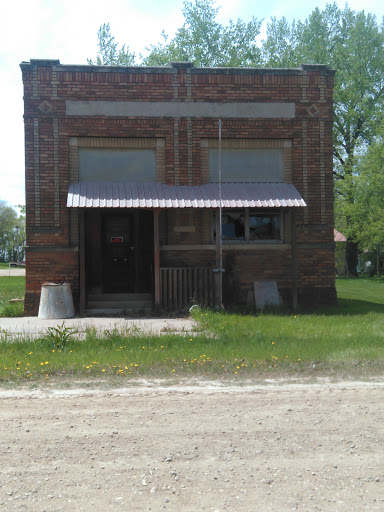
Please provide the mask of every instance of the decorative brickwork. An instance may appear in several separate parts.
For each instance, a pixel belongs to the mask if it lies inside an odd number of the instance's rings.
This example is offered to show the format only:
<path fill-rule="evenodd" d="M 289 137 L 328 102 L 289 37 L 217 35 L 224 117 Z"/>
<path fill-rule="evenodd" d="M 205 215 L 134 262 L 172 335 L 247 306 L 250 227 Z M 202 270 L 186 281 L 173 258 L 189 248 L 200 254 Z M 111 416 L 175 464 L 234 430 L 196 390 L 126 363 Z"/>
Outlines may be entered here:
<path fill-rule="evenodd" d="M 34 118 L 34 132 L 33 139 L 34 161 L 34 200 L 35 222 L 36 227 L 40 225 L 40 159 L 39 150 L 40 146 L 39 129 L 39 120 Z"/>
<path fill-rule="evenodd" d="M 325 180 L 325 137 L 324 122 L 322 119 L 319 123 L 320 147 L 320 186 L 321 208 L 321 224 L 325 224 L 325 203 L 326 199 Z"/>
<path fill-rule="evenodd" d="M 302 177 L 303 187 L 302 192 L 304 200 L 308 203 L 308 151 L 307 128 L 307 121 L 304 119 L 302 122 Z M 308 207 L 304 213 L 304 224 L 308 224 Z"/>
<path fill-rule="evenodd" d="M 180 159 L 179 148 L 179 126 L 180 122 L 179 119 L 175 119 L 174 122 L 174 177 L 175 175 L 174 181 L 175 185 L 179 185 L 180 184 L 179 173 Z"/>
<path fill-rule="evenodd" d="M 128 149 L 154 149 L 156 153 L 156 181 L 176 185 L 200 185 L 209 182 L 208 156 L 210 148 L 218 148 L 218 111 L 222 118 L 222 147 L 229 149 L 277 148 L 284 151 L 284 181 L 294 184 L 309 206 L 297 210 L 295 218 L 296 251 L 292 251 L 291 213 L 286 209 L 283 243 L 224 246 L 224 288 L 226 300 L 247 302 L 254 280 L 274 279 L 286 301 L 291 299 L 294 277 L 292 255 L 296 255 L 298 297 L 304 303 L 331 302 L 335 300 L 334 275 L 332 151 L 332 96 L 334 72 L 323 66 L 309 66 L 288 70 L 195 68 L 189 63 L 179 63 L 163 68 L 127 67 L 65 66 L 56 60 L 32 60 L 21 64 L 24 88 L 27 230 L 27 287 L 25 310 L 27 314 L 37 314 L 41 285 L 46 281 L 71 283 L 75 301 L 79 303 L 81 278 L 80 269 L 81 252 L 79 211 L 65 207 L 69 183 L 79 180 L 79 148 Z M 205 210 L 191 212 L 180 209 L 162 213 L 160 217 L 160 266 L 215 266 L 215 246 L 212 237 L 212 212 Z"/>

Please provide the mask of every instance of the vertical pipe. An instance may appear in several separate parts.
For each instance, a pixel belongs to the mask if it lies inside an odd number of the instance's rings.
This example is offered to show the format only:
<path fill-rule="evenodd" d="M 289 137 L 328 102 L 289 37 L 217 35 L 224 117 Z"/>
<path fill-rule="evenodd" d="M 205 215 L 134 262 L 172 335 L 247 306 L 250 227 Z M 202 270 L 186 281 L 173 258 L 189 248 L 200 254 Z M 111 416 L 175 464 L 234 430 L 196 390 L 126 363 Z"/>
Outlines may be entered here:
<path fill-rule="evenodd" d="M 218 304 L 219 308 L 222 308 L 223 300 L 223 275 L 222 252 L 222 183 L 221 160 L 221 138 L 222 122 L 219 118 L 219 151 L 218 158 L 219 198 L 219 233 L 216 229 L 216 236 L 218 239 L 219 262 L 218 269 L 219 291 Z"/>
<path fill-rule="evenodd" d="M 220 274 L 221 276 L 220 267 L 220 236 L 219 237 L 220 229 L 220 209 L 218 208 L 216 209 L 215 218 L 216 244 L 216 269 L 214 270 L 215 294 L 215 307 L 219 309 L 221 306 L 221 285 Z"/>
<path fill-rule="evenodd" d="M 102 215 L 101 211 L 98 207 L 93 214 L 96 216 L 95 222 L 97 227 L 97 233 L 98 255 L 98 272 L 100 283 L 100 293 L 103 294 L 104 292 L 104 252 L 103 248 L 104 244 L 104 217 Z"/>
<path fill-rule="evenodd" d="M 83 314 L 85 310 L 86 306 L 86 278 L 85 271 L 86 273 L 85 256 L 85 217 L 84 210 L 80 208 L 79 213 L 79 232 L 80 266 L 80 300 L 80 313 Z"/>
<path fill-rule="evenodd" d="M 292 305 L 293 311 L 297 311 L 298 301 L 297 278 L 297 266 L 296 243 L 296 213 L 293 207 L 291 215 L 291 248 L 292 270 Z"/>
<path fill-rule="evenodd" d="M 160 307 L 160 252 L 159 229 L 159 214 L 160 210 L 158 209 L 154 209 L 154 270 L 155 292 L 155 307 L 156 309 Z"/>

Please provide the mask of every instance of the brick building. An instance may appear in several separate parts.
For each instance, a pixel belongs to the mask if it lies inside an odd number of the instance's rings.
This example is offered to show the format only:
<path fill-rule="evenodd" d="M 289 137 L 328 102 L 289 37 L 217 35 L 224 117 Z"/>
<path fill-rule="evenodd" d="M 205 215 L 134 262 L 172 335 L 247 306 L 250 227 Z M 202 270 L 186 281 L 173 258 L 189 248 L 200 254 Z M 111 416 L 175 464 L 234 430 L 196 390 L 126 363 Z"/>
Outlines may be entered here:
<path fill-rule="evenodd" d="M 168 67 L 113 67 L 60 64 L 59 60 L 32 60 L 21 64 L 24 85 L 27 231 L 27 278 L 25 304 L 25 314 L 37 314 L 41 287 L 44 282 L 70 282 L 78 310 L 151 307 L 180 308 L 194 300 L 207 304 L 218 303 L 219 268 L 223 268 L 223 299 L 225 304 L 252 302 L 254 281 L 275 281 L 282 297 L 286 302 L 310 304 L 335 302 L 334 271 L 332 150 L 332 98 L 334 71 L 322 65 L 305 65 L 298 69 L 196 68 L 189 63 L 175 63 Z M 220 189 L 223 212 L 219 215 Z M 217 184 L 220 167 L 222 185 Z M 222 243 L 219 236 L 221 219 Z"/>

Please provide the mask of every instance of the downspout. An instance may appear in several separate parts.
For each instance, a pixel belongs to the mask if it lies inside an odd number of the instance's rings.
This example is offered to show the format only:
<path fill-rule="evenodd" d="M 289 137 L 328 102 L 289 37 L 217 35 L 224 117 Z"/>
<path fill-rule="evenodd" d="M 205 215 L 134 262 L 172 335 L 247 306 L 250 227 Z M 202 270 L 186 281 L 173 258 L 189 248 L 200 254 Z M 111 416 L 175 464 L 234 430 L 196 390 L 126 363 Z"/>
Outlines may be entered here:
<path fill-rule="evenodd" d="M 293 207 L 291 217 L 291 250 L 292 272 L 292 307 L 294 312 L 297 312 L 298 302 L 297 276 L 297 256 L 296 251 L 297 247 L 296 238 L 296 212 Z"/>
<path fill-rule="evenodd" d="M 216 268 L 212 271 L 216 273 L 216 308 L 221 310 L 223 303 L 223 282 L 222 278 L 223 270 L 222 259 L 223 261 L 222 252 L 222 195 L 221 156 L 221 132 L 222 122 L 219 118 L 219 138 L 218 173 L 218 177 L 219 207 L 216 211 Z"/>

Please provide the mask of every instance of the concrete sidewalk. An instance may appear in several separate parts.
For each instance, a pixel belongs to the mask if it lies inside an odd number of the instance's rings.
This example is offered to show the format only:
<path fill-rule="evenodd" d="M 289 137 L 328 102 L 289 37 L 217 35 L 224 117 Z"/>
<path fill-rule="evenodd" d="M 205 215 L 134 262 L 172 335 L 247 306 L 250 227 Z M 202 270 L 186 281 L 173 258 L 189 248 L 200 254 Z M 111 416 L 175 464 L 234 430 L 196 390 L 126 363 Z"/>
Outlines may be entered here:
<path fill-rule="evenodd" d="M 137 329 L 146 334 L 156 335 L 168 333 L 173 334 L 192 334 L 196 324 L 189 318 L 142 318 L 134 319 L 106 317 L 92 317 L 82 318 L 46 320 L 35 317 L 21 317 L 17 318 L 0 318 L 0 340 L 22 336 L 31 338 L 35 338 L 45 334 L 48 327 L 52 327 L 61 326 L 64 321 L 65 326 L 74 328 L 78 332 L 77 336 L 82 337 L 88 328 L 96 328 L 98 332 L 115 329 L 121 331 L 125 331 L 129 329 Z"/>
<path fill-rule="evenodd" d="M 0 277 L 17 276 L 25 276 L 25 268 L 15 268 L 11 267 L 9 270 L 9 268 L 5 269 L 0 269 Z"/>

